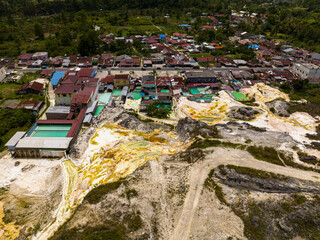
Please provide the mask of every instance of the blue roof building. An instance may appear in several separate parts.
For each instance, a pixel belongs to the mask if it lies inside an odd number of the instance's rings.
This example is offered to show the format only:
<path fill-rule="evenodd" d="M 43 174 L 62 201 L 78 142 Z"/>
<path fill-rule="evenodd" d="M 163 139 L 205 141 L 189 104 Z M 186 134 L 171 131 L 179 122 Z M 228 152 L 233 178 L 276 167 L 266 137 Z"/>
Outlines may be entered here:
<path fill-rule="evenodd" d="M 260 47 L 260 45 L 254 44 L 249 46 L 248 47 L 248 48 L 255 49 Z"/>
<path fill-rule="evenodd" d="M 161 40 L 162 41 L 166 41 L 166 39 L 164 38 L 166 38 L 165 34 L 160 34 L 160 36 L 159 36 Z"/>
<path fill-rule="evenodd" d="M 66 71 L 63 71 L 59 72 L 55 72 L 52 77 L 51 80 L 51 85 L 53 86 L 57 86 L 57 85 L 60 80 L 64 76 L 65 72 Z"/>

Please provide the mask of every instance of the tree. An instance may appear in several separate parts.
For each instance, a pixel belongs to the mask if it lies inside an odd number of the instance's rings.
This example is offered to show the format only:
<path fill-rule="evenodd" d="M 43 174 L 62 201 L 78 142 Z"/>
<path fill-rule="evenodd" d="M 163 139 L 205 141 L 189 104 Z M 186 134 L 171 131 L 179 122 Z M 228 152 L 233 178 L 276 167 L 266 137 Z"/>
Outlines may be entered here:
<path fill-rule="evenodd" d="M 13 17 L 12 18 L 11 14 L 8 14 L 7 17 L 7 21 L 8 25 L 10 25 L 14 26 L 15 24 Z"/>
<path fill-rule="evenodd" d="M 37 22 L 34 26 L 34 31 L 36 36 L 41 40 L 45 39 L 44 38 L 44 34 L 42 26 L 38 23 Z"/>
<path fill-rule="evenodd" d="M 70 46 L 72 41 L 72 37 L 69 30 L 67 28 L 63 28 L 60 32 L 59 35 L 61 43 L 64 46 Z"/>
<path fill-rule="evenodd" d="M 148 116 L 158 118 L 163 119 L 168 117 L 171 111 L 172 110 L 166 109 L 165 110 L 165 106 L 162 102 L 158 101 L 154 101 L 156 102 L 153 102 L 148 105 L 147 104 L 146 111 Z"/>
<path fill-rule="evenodd" d="M 80 36 L 78 47 L 78 52 L 83 56 L 88 56 L 92 55 L 96 53 L 97 47 L 99 43 L 99 39 L 96 32 L 93 30 L 89 30 L 89 32 Z"/>

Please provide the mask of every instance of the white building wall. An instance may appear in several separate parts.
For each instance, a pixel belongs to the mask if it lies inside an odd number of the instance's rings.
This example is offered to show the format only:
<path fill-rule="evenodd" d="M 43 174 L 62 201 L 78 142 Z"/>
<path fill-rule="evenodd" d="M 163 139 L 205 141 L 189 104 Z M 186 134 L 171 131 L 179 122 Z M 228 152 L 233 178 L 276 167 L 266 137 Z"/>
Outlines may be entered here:
<path fill-rule="evenodd" d="M 0 82 L 4 80 L 6 76 L 6 71 L 5 67 L 0 67 Z"/>
<path fill-rule="evenodd" d="M 317 66 L 313 64 L 305 63 L 295 63 L 292 69 L 295 74 L 299 75 L 301 79 L 320 79 L 320 68 Z"/>

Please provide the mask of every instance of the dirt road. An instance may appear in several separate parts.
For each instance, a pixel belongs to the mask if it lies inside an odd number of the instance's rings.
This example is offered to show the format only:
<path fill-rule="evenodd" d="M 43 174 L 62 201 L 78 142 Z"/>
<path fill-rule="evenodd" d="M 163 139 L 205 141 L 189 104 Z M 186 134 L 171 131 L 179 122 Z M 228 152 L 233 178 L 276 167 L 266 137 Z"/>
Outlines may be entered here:
<path fill-rule="evenodd" d="M 252 168 L 283 175 L 290 177 L 317 182 L 320 182 L 320 174 L 318 173 L 280 166 L 254 159 L 250 154 L 244 151 L 233 149 L 216 148 L 212 154 L 207 155 L 204 161 L 195 164 L 191 170 L 189 180 L 189 190 L 186 196 L 179 220 L 169 240 L 185 240 L 189 239 L 193 223 L 193 219 L 198 207 L 199 201 L 203 187 L 204 182 L 209 173 L 210 170 L 220 165 L 232 164 L 234 165 Z"/>

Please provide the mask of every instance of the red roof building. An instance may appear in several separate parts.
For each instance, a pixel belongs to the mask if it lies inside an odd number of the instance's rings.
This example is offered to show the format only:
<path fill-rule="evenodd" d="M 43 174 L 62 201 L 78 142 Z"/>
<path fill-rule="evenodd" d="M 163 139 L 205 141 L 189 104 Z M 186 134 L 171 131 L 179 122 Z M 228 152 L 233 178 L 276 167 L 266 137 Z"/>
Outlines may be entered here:
<path fill-rule="evenodd" d="M 44 77 L 48 77 L 52 75 L 53 74 L 53 70 L 47 69 L 45 70 L 43 70 L 40 74 L 40 76 Z"/>
<path fill-rule="evenodd" d="M 81 90 L 81 86 L 79 85 L 62 85 L 58 86 L 54 93 L 57 94 L 71 94 L 77 92 L 79 92 Z"/>
<path fill-rule="evenodd" d="M 77 74 L 78 77 L 89 77 L 93 74 L 94 70 L 95 69 L 88 68 L 90 69 L 81 69 Z"/>
<path fill-rule="evenodd" d="M 113 84 L 114 82 L 114 80 L 115 76 L 113 75 L 109 75 L 107 76 L 104 78 L 103 78 L 100 80 L 101 84 L 105 84 L 103 85 L 108 84 Z"/>
<path fill-rule="evenodd" d="M 18 91 L 19 94 L 26 94 L 30 93 L 35 94 L 42 94 L 44 90 L 44 85 L 41 83 L 35 81 L 22 85 L 21 87 Z"/>

